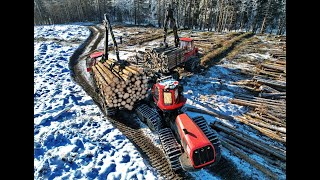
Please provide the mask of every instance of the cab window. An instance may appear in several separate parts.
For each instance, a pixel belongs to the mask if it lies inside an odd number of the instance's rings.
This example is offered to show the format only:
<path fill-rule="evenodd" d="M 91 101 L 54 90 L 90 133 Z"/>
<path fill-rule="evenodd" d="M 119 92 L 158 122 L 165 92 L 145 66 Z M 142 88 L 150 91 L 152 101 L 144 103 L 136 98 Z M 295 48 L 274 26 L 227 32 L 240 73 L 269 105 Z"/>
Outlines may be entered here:
<path fill-rule="evenodd" d="M 190 42 L 191 48 L 189 49 L 193 49 L 194 47 L 194 41 L 192 41 Z"/>
<path fill-rule="evenodd" d="M 188 42 L 184 41 L 180 41 L 180 45 L 182 49 L 189 49 L 188 44 Z"/>
<path fill-rule="evenodd" d="M 175 102 L 177 102 L 178 98 L 178 88 L 176 88 L 175 91 Z"/>
<path fill-rule="evenodd" d="M 155 89 L 154 96 L 158 102 L 159 95 L 159 91 L 157 86 Z"/>
<path fill-rule="evenodd" d="M 171 105 L 172 103 L 172 96 L 170 92 L 164 92 L 164 104 L 167 105 Z"/>

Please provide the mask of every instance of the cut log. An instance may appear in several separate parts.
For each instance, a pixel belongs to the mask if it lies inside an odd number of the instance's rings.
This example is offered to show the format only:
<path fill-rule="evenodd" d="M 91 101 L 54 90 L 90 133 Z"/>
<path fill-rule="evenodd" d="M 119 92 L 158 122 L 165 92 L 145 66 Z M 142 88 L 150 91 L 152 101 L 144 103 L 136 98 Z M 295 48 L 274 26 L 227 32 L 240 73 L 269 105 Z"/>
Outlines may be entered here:
<path fill-rule="evenodd" d="M 120 70 L 119 66 L 114 66 L 115 70 L 118 72 L 120 72 L 130 77 L 131 75 L 132 77 L 133 73 L 129 71 L 125 68 L 124 68 Z M 105 64 L 108 64 L 106 65 L 111 66 L 113 62 L 109 61 L 106 61 Z"/>
<path fill-rule="evenodd" d="M 236 154 L 239 157 L 243 159 L 248 162 L 248 163 L 252 165 L 265 174 L 273 179 L 278 179 L 278 175 L 277 175 L 262 165 L 260 164 L 256 161 L 251 158 L 239 149 L 230 144 L 229 144 L 223 140 L 221 140 L 221 145 L 228 149 L 232 152 Z"/>
<path fill-rule="evenodd" d="M 276 98 L 285 97 L 286 96 L 286 92 L 281 92 L 277 93 L 259 93 L 259 97 L 272 98 Z"/>
<path fill-rule="evenodd" d="M 242 118 L 243 117 L 237 116 L 236 115 L 235 119 L 239 120 L 239 121 L 252 127 L 257 130 L 261 133 L 271 138 L 272 139 L 276 140 L 282 143 L 286 143 L 286 140 L 277 134 L 272 131 L 265 128 L 262 128 L 253 124 L 248 123 L 247 120 Z"/>
<path fill-rule="evenodd" d="M 99 88 L 99 92 L 101 96 L 103 96 L 107 106 L 110 106 L 122 108 L 133 108 L 135 101 L 140 100 L 142 95 L 142 87 L 147 87 L 147 77 L 145 73 L 142 68 L 137 67 L 130 65 L 125 66 L 123 69 L 113 60 L 108 60 L 103 64 L 100 62 L 93 66 L 93 73 L 95 81 L 96 86 Z M 125 107 L 126 103 L 129 105 Z M 110 102 L 113 105 L 109 105 Z"/>
<path fill-rule="evenodd" d="M 282 122 L 281 123 L 285 122 L 285 120 L 282 120 L 268 113 L 265 114 L 265 115 L 274 120 L 278 122 Z"/>
<path fill-rule="evenodd" d="M 227 134 L 233 137 L 237 138 L 241 141 L 242 141 L 251 145 L 250 147 L 253 146 L 258 148 L 273 155 L 274 156 L 284 161 L 286 161 L 286 155 L 282 152 L 266 144 L 262 143 L 262 142 L 251 137 L 234 129 L 232 129 L 226 126 L 221 123 L 216 121 L 215 123 L 210 124 L 214 130 L 215 129 L 219 131 L 222 131 Z"/>
<path fill-rule="evenodd" d="M 277 87 L 284 88 L 285 90 L 286 86 L 286 82 L 282 81 L 271 80 L 269 79 L 265 79 L 258 77 L 256 77 L 252 78 L 258 82 L 269 85 Z"/>
<path fill-rule="evenodd" d="M 268 123 L 269 123 L 279 126 L 285 127 L 287 125 L 285 124 L 281 121 L 280 122 L 269 119 L 262 116 L 260 116 L 257 114 L 247 112 L 246 114 L 251 116 L 262 120 Z"/>
<path fill-rule="evenodd" d="M 224 119 L 230 120 L 234 120 L 235 119 L 231 116 L 227 116 L 218 112 L 206 110 L 194 108 L 192 107 L 186 107 L 187 112 L 188 111 L 201 113 L 211 115 L 215 117 L 218 117 Z"/>
<path fill-rule="evenodd" d="M 273 93 L 279 93 L 279 91 L 270 87 L 271 86 L 264 85 L 262 85 L 258 88 L 262 91 Z"/>
<path fill-rule="evenodd" d="M 247 115 L 244 115 L 245 118 L 242 119 L 245 120 L 243 119 L 247 120 L 247 122 L 254 124 L 261 127 L 267 128 L 271 130 L 278 131 L 284 133 L 286 133 L 286 128 L 280 127 L 278 127 L 271 125 L 261 122 L 260 122 L 253 118 Z"/>
<path fill-rule="evenodd" d="M 92 66 L 95 67 L 98 72 L 99 72 L 102 77 L 103 75 L 104 80 L 106 81 L 109 86 L 113 87 L 115 86 L 115 82 L 113 80 L 111 76 L 111 79 L 108 75 L 108 74 L 105 73 L 103 69 L 99 66 Z M 98 74 L 97 72 L 96 74 Z"/>
<path fill-rule="evenodd" d="M 280 66 L 275 64 L 271 64 L 264 63 L 260 64 L 262 68 L 263 67 L 264 67 L 280 71 L 281 72 L 286 72 L 286 70 L 285 66 Z"/>
<path fill-rule="evenodd" d="M 251 96 L 244 95 L 238 94 L 236 94 L 235 97 L 236 98 L 244 100 L 252 101 L 262 103 L 267 103 L 267 104 L 284 106 L 286 105 L 285 101 L 273 100 L 259 97 Z"/>
<path fill-rule="evenodd" d="M 92 68 L 93 72 L 97 79 L 98 78 L 98 80 L 95 80 L 98 82 L 103 84 L 107 84 L 105 85 L 109 84 L 107 81 L 103 76 L 96 68 L 96 67 L 93 66 Z"/>
<path fill-rule="evenodd" d="M 250 154 L 253 154 L 254 152 L 253 150 L 246 147 L 242 145 L 235 141 L 233 141 L 227 138 L 224 137 L 226 136 L 222 136 L 221 138 L 220 136 L 220 140 L 226 141 L 228 143 L 242 150 L 243 151 L 244 151 Z"/>
<path fill-rule="evenodd" d="M 267 71 L 263 69 L 256 69 L 256 73 L 259 74 L 263 74 L 273 78 L 280 78 L 286 75 L 284 74 L 278 73 Z"/>
<path fill-rule="evenodd" d="M 112 72 L 113 71 L 111 71 L 100 62 L 98 62 L 97 65 L 99 67 L 103 70 L 103 73 L 107 75 L 112 81 L 116 83 L 119 82 L 119 78 L 115 76 Z"/>
<path fill-rule="evenodd" d="M 281 108 L 281 106 L 272 104 L 268 104 L 259 102 L 251 101 L 239 99 L 230 99 L 229 102 L 231 102 L 231 103 L 240 105 L 245 106 L 256 107 L 254 108 L 264 107 L 268 106 L 274 108 Z"/>
<path fill-rule="evenodd" d="M 273 155 L 265 150 L 258 147 L 253 144 L 246 142 L 231 135 L 227 134 L 223 132 L 218 132 L 225 138 L 223 139 L 228 140 L 227 142 L 231 144 L 236 146 L 242 150 L 243 150 L 251 154 L 256 153 L 257 153 L 261 156 L 265 157 L 265 159 L 273 159 L 278 158 Z M 280 162 L 284 162 L 286 161 L 282 161 Z M 278 161 L 280 161 L 279 159 Z"/>

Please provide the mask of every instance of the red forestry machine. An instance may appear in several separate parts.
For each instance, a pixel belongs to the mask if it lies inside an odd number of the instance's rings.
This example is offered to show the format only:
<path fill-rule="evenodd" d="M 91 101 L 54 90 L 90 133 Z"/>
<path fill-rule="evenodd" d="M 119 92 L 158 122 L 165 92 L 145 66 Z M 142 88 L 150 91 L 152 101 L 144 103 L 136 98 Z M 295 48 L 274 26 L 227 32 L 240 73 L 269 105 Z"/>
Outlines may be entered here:
<path fill-rule="evenodd" d="M 148 96 L 134 105 L 133 112 L 135 112 L 141 121 L 145 123 L 151 130 L 159 135 L 160 141 L 165 153 L 167 161 L 170 163 L 172 169 L 176 171 L 183 169 L 187 171 L 195 170 L 217 164 L 221 156 L 221 144 L 216 132 L 210 128 L 206 120 L 201 116 L 191 118 L 181 110 L 187 100 L 183 95 L 183 87 L 178 81 L 171 76 L 166 76 L 162 75 L 152 82 L 153 84 Z M 165 20 L 171 19 L 174 25 L 175 47 L 166 46 L 166 22 L 165 27 L 164 46 L 161 51 L 165 54 L 176 51 L 175 58 L 176 65 L 183 62 L 189 69 L 198 62 L 193 57 L 197 55 L 197 50 L 193 45 L 192 39 L 188 38 L 180 38 L 180 48 L 178 48 L 179 42 L 177 34 L 177 28 L 170 12 Z M 96 52 L 89 56 L 94 59 L 101 58 L 107 61 L 108 52 L 106 48 L 105 53 L 101 52 Z M 118 63 L 124 65 L 129 62 L 120 61 L 116 42 L 112 32 L 112 36 L 117 56 Z M 107 30 L 112 31 L 108 18 L 105 13 L 104 23 Z M 169 66 L 166 70 L 170 70 Z M 169 8 L 168 12 L 172 11 Z M 108 46 L 106 41 L 105 46 Z"/>
<path fill-rule="evenodd" d="M 158 133 L 161 144 L 166 154 L 166 158 L 170 164 L 172 169 L 175 170 L 183 169 L 187 171 L 190 171 L 208 166 L 217 164 L 221 156 L 221 145 L 216 132 L 210 128 L 206 120 L 201 116 L 191 118 L 185 113 L 181 109 L 185 104 L 187 100 L 182 94 L 183 88 L 181 84 L 170 76 L 159 78 L 152 88 L 150 96 L 134 109 L 135 111 L 142 122 L 146 123 L 152 131 Z"/>
<path fill-rule="evenodd" d="M 166 75 L 170 75 L 179 76 L 176 71 L 177 67 L 184 67 L 185 70 L 192 72 L 196 71 L 199 67 L 200 63 L 199 55 L 197 46 L 195 48 L 194 42 L 192 38 L 185 37 L 179 38 L 177 31 L 176 21 L 173 16 L 173 9 L 170 4 L 166 12 L 164 26 L 164 39 L 163 43 L 161 43 L 160 47 L 154 48 L 146 48 L 143 60 L 143 63 L 145 67 L 150 69 L 154 72 L 159 73 Z M 174 45 L 170 45 L 166 42 L 168 26 L 169 22 L 173 28 L 174 40 Z"/>

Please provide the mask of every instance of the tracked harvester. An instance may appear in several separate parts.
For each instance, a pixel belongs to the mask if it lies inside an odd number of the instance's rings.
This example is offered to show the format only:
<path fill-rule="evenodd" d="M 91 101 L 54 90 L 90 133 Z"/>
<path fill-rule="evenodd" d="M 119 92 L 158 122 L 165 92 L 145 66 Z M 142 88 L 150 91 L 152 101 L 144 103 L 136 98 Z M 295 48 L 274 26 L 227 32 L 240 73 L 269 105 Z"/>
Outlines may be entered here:
<path fill-rule="evenodd" d="M 176 171 L 182 169 L 190 171 L 217 164 L 219 162 L 221 155 L 221 145 L 216 132 L 208 126 L 207 121 L 201 116 L 191 118 L 181 110 L 187 100 L 182 94 L 183 88 L 181 84 L 170 76 L 159 78 L 153 86 L 149 98 L 135 108 L 137 114 L 141 121 L 146 123 L 152 131 L 159 134 L 160 141 L 166 155 L 166 159 L 170 164 L 172 169 Z"/>
<path fill-rule="evenodd" d="M 125 113 L 135 113 L 139 119 L 147 125 L 152 131 L 158 135 L 167 160 L 173 170 L 178 171 L 182 170 L 190 171 L 199 169 L 218 164 L 221 155 L 221 145 L 216 132 L 210 128 L 206 120 L 201 116 L 191 118 L 182 110 L 187 100 L 183 95 L 183 86 L 174 78 L 170 75 L 166 77 L 163 73 L 158 76 L 148 77 L 149 68 L 144 69 L 133 65 L 128 62 L 120 60 L 117 46 L 116 48 L 117 60 L 107 59 L 108 51 L 106 46 L 104 52 L 93 52 L 89 57 L 89 65 L 88 70 L 92 76 L 97 89 L 96 90 L 101 98 L 101 105 L 108 116 L 115 116 L 118 112 Z M 163 54 L 170 54 L 170 49 L 174 52 L 180 52 L 187 53 L 182 49 L 175 47 L 167 47 Z M 105 23 L 106 32 L 112 30 L 108 19 L 105 14 Z M 192 40 L 186 39 L 182 39 L 180 43 L 187 42 L 192 44 Z M 116 47 L 116 42 L 112 34 L 114 44 Z M 196 53 L 194 49 L 193 53 Z"/>

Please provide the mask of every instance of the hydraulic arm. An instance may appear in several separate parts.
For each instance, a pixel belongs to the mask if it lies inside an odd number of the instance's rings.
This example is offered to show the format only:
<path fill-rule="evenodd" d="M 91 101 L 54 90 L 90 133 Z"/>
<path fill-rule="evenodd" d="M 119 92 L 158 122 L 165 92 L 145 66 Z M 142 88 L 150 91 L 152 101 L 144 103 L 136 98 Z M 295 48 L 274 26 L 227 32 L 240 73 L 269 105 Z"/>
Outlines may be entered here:
<path fill-rule="evenodd" d="M 171 6 L 170 4 L 169 7 L 167 9 L 165 17 L 164 28 L 164 43 L 165 47 L 168 47 L 168 44 L 166 43 L 167 31 L 168 22 L 170 21 L 170 22 L 173 27 L 174 39 L 175 47 L 178 47 L 179 43 L 179 38 L 177 32 L 176 20 L 174 19 L 173 14 L 173 10 L 174 10 Z"/>

